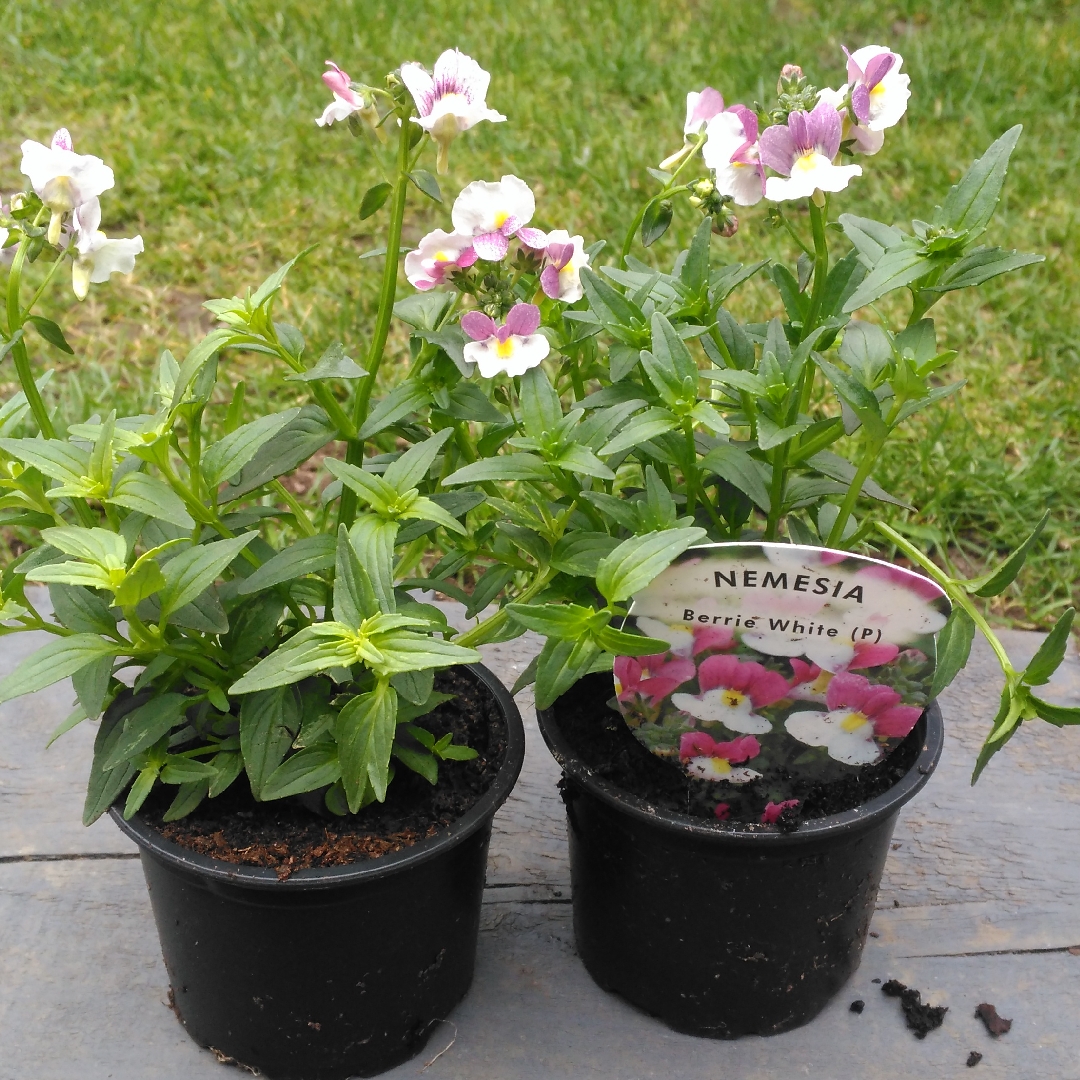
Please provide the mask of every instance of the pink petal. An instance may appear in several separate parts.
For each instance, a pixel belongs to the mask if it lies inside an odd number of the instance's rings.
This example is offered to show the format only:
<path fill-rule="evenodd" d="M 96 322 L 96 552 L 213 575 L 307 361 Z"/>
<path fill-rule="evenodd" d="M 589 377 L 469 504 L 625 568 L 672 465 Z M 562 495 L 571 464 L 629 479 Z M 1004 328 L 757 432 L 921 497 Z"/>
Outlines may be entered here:
<path fill-rule="evenodd" d="M 901 702 L 901 695 L 891 687 L 883 685 L 875 685 L 865 697 L 859 710 L 872 719 L 876 714 L 884 712 Z"/>
<path fill-rule="evenodd" d="M 473 310 L 467 313 L 462 317 L 461 326 L 465 333 L 475 341 L 486 341 L 497 333 L 498 327 L 491 317 L 482 312 Z"/>
<path fill-rule="evenodd" d="M 799 800 L 791 799 L 776 803 L 769 801 L 767 804 L 761 819 L 763 824 L 775 824 L 781 816 L 784 810 L 799 806 Z"/>
<path fill-rule="evenodd" d="M 833 710 L 844 707 L 860 708 L 871 689 L 871 683 L 863 676 L 843 672 L 837 674 L 831 679 L 826 694 L 826 703 L 829 710 Z"/>
<path fill-rule="evenodd" d="M 865 85 L 870 90 L 877 86 L 888 72 L 892 69 L 896 61 L 896 55 L 890 52 L 882 52 L 869 61 L 864 72 Z"/>
<path fill-rule="evenodd" d="M 681 736 L 679 750 L 681 759 L 685 760 L 690 758 L 703 756 L 707 757 L 714 756 L 718 745 L 707 733 L 694 731 L 685 733 Z"/>
<path fill-rule="evenodd" d="M 847 58 L 847 75 L 849 83 L 855 83 L 863 81 L 864 73 L 857 63 L 853 58 L 851 53 L 846 46 L 841 46 Z"/>
<path fill-rule="evenodd" d="M 863 668 L 870 668 L 889 663 L 896 658 L 899 653 L 899 648 L 894 644 L 883 643 L 879 644 L 856 644 L 855 649 L 855 655 L 853 659 L 848 665 L 848 670 Z"/>
<path fill-rule="evenodd" d="M 688 127 L 707 121 L 724 110 L 724 101 L 720 92 L 711 87 L 706 86 L 701 92 L 693 111 L 688 121 Z"/>
<path fill-rule="evenodd" d="M 540 312 L 538 307 L 532 304 L 518 303 L 511 309 L 506 318 L 506 329 L 511 335 L 525 337 L 535 333 L 540 324 Z"/>
<path fill-rule="evenodd" d="M 790 687 L 786 679 L 777 672 L 762 668 L 761 673 L 755 677 L 748 687 L 748 694 L 755 708 L 762 708 L 772 704 L 787 696 Z"/>
<path fill-rule="evenodd" d="M 541 251 L 546 248 L 548 243 L 547 234 L 541 230 L 529 227 L 524 227 L 517 230 L 516 237 L 525 246 L 536 251 Z"/>
<path fill-rule="evenodd" d="M 730 687 L 740 663 L 735 657 L 726 655 L 713 655 L 704 660 L 698 668 L 698 680 L 700 689 L 703 693 L 709 690 L 721 687 Z"/>
<path fill-rule="evenodd" d="M 635 657 L 616 656 L 613 663 L 613 674 L 625 691 L 634 687 L 639 683 L 641 675 L 641 665 Z"/>
<path fill-rule="evenodd" d="M 759 126 L 757 114 L 743 104 L 736 104 L 729 107 L 727 111 L 737 115 L 742 125 L 745 140 L 749 143 L 753 143 L 757 141 Z"/>
<path fill-rule="evenodd" d="M 710 626 L 695 629 L 693 633 L 693 651 L 694 655 L 713 649 L 725 650 L 734 646 L 734 633 L 729 627 Z"/>
<path fill-rule="evenodd" d="M 793 675 L 792 679 L 789 685 L 792 687 L 805 683 L 813 682 L 817 678 L 820 673 L 820 668 L 816 665 L 808 664 L 800 658 L 793 658 L 789 661 L 792 667 Z"/>
<path fill-rule="evenodd" d="M 922 709 L 915 706 L 898 705 L 877 715 L 872 718 L 875 735 L 889 737 L 904 737 L 912 730 L 922 713 Z"/>
<path fill-rule="evenodd" d="M 547 249 L 547 258 L 560 270 L 570 262 L 574 253 L 574 243 L 550 243 Z"/>
<path fill-rule="evenodd" d="M 70 134 L 66 128 L 60 128 L 53 135 L 50 143 L 51 149 L 73 151 L 73 143 Z"/>
<path fill-rule="evenodd" d="M 472 265 L 476 262 L 478 257 L 473 247 L 470 246 L 462 251 L 456 260 L 456 265 L 460 268 L 464 269 Z"/>
<path fill-rule="evenodd" d="M 725 743 L 716 743 L 711 756 L 723 758 L 732 763 L 740 763 L 756 756 L 760 753 L 760 744 L 755 736 L 747 735 Z"/>
<path fill-rule="evenodd" d="M 794 161 L 795 145 L 791 132 L 786 125 L 774 125 L 765 129 L 761 134 L 759 141 L 761 161 L 764 165 L 785 176 L 789 175 Z"/>
<path fill-rule="evenodd" d="M 838 153 L 842 132 L 842 123 L 840 115 L 832 105 L 822 100 L 806 117 L 807 131 L 810 140 L 809 147 L 817 148 L 825 157 L 832 159 Z"/>
<path fill-rule="evenodd" d="M 870 117 L 870 97 L 869 90 L 865 83 L 860 82 L 856 84 L 852 91 L 851 103 L 854 114 L 861 123 L 866 123 Z"/>
<path fill-rule="evenodd" d="M 500 261 L 506 256 L 508 249 L 508 237 L 501 232 L 497 231 L 474 237 L 473 242 L 473 248 L 478 258 L 490 261 Z"/>
<path fill-rule="evenodd" d="M 721 802 L 716 805 L 714 812 L 717 819 L 721 821 L 727 820 L 730 815 L 730 803 Z"/>
<path fill-rule="evenodd" d="M 544 268 L 540 276 L 540 280 L 541 288 L 548 297 L 554 299 L 558 299 L 560 292 L 560 275 L 557 267 L 549 263 Z"/>

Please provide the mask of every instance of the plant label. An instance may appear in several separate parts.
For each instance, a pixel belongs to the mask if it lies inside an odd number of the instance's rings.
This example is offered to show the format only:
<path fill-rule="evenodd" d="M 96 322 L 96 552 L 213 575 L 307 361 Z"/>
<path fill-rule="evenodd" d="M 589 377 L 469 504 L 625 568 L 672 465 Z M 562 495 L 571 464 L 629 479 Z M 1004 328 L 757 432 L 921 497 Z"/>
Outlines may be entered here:
<path fill-rule="evenodd" d="M 626 628 L 667 643 L 657 655 L 615 658 L 614 671 L 618 707 L 636 737 L 652 752 L 680 764 L 689 776 L 717 784 L 718 798 L 753 780 L 777 807 L 808 782 L 833 779 L 882 761 L 911 731 L 926 706 L 935 668 L 935 635 L 946 623 L 951 607 L 942 589 L 921 574 L 877 560 L 828 549 L 773 543 L 729 543 L 691 548 L 634 598 Z"/>

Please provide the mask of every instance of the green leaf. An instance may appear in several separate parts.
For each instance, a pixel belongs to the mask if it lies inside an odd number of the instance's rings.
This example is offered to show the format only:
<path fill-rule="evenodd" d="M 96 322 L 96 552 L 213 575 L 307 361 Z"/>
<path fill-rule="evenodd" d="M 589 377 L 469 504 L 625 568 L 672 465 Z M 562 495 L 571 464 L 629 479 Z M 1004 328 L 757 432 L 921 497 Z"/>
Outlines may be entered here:
<path fill-rule="evenodd" d="M 430 668 L 422 671 L 410 671 L 402 672 L 392 677 L 390 681 L 395 690 L 412 705 L 425 705 L 433 695 L 434 673 Z"/>
<path fill-rule="evenodd" d="M 396 727 L 398 698 L 396 691 L 385 683 L 381 683 L 374 691 L 354 697 L 342 709 L 334 726 L 341 766 L 341 777 L 351 812 L 357 813 L 369 784 L 379 802 L 385 801 L 389 765 Z"/>
<path fill-rule="evenodd" d="M 101 714 L 109 689 L 115 656 L 106 655 L 81 668 L 72 675 L 73 686 L 78 700 L 87 718 L 95 719 Z"/>
<path fill-rule="evenodd" d="M 588 268 L 584 266 L 580 273 L 580 280 L 592 311 L 609 331 L 613 331 L 620 340 L 624 340 L 626 330 L 637 334 L 636 326 L 644 330 L 645 318 L 642 310 Z"/>
<path fill-rule="evenodd" d="M 453 486 L 469 483 L 478 483 L 486 481 L 550 481 L 552 477 L 549 467 L 540 457 L 530 453 L 518 452 L 479 460 L 457 470 L 443 481 L 443 486 Z"/>
<path fill-rule="evenodd" d="M 602 650 L 590 637 L 576 640 L 548 640 L 543 647 L 537 662 L 536 693 L 536 707 L 543 709 L 548 708 L 581 677 L 589 672 Z"/>
<path fill-rule="evenodd" d="M 839 216 L 839 221 L 846 235 L 863 259 L 864 265 L 874 268 L 888 250 L 898 247 L 906 238 L 904 233 L 894 226 L 849 214 L 844 214 Z"/>
<path fill-rule="evenodd" d="M 1045 255 L 1027 254 L 995 247 L 979 247 L 969 251 L 945 271 L 935 285 L 926 287 L 926 293 L 942 293 L 963 288 L 977 286 L 995 277 L 1020 268 L 1045 261 Z"/>
<path fill-rule="evenodd" d="M 40 690 L 72 675 L 84 667 L 106 656 L 113 657 L 119 654 L 121 647 L 90 633 L 81 633 L 50 640 L 33 654 L 19 663 L 16 668 L 0 681 L 0 703 Z"/>
<path fill-rule="evenodd" d="M 684 285 L 694 294 L 701 294 L 706 290 L 709 283 L 710 265 L 710 253 L 712 237 L 712 219 L 706 215 L 696 230 L 682 267 L 680 276 Z"/>
<path fill-rule="evenodd" d="M 1011 154 L 1022 132 L 1022 125 L 1015 125 L 998 138 L 980 158 L 976 160 L 957 184 L 951 188 L 941 208 L 935 216 L 935 224 L 958 231 L 966 230 L 971 238 L 984 231 L 996 208 L 1005 179 Z"/>
<path fill-rule="evenodd" d="M 123 568 L 127 554 L 126 543 L 121 536 L 107 529 L 76 526 L 63 526 L 42 530 L 42 539 L 54 548 L 68 555 L 109 568 Z"/>
<path fill-rule="evenodd" d="M 378 602 L 369 577 L 350 541 L 348 530 L 342 523 L 338 530 L 335 559 L 335 571 L 333 601 L 333 619 L 346 626 L 358 628 L 365 619 L 379 613 Z"/>
<path fill-rule="evenodd" d="M 674 559 L 693 544 L 705 538 L 705 529 L 694 527 L 670 530 L 630 538 L 624 541 L 599 563 L 596 578 L 596 586 L 610 604 L 625 600 L 648 585 L 653 579 L 669 566 Z"/>
<path fill-rule="evenodd" d="M 566 534 L 556 543 L 553 549 L 549 564 L 552 568 L 575 576 L 594 577 L 601 560 L 612 552 L 620 541 L 606 533 L 587 531 L 575 531 Z"/>
<path fill-rule="evenodd" d="M 217 775 L 216 769 L 208 762 L 204 762 L 179 755 L 168 755 L 159 777 L 163 783 L 184 785 L 206 781 L 205 795 L 209 788 L 209 784 Z"/>
<path fill-rule="evenodd" d="M 301 708 L 299 693 L 294 686 L 286 685 L 248 695 L 243 701 L 240 713 L 240 743 L 244 765 L 254 797 L 261 801 L 266 782 L 282 762 L 300 728 Z"/>
<path fill-rule="evenodd" d="M 89 454 L 73 445 L 56 439 L 17 439 L 5 438 L 0 440 L 0 448 L 20 461 L 37 469 L 44 475 L 67 484 L 78 484 L 89 471 Z"/>
<path fill-rule="evenodd" d="M 390 676 L 401 672 L 476 663 L 482 659 L 478 651 L 405 629 L 400 629 L 380 634 L 377 645 L 386 658 L 382 664 L 368 664 L 377 674 Z"/>
<path fill-rule="evenodd" d="M 263 801 L 275 800 L 321 788 L 336 782 L 341 773 L 337 747 L 324 743 L 303 749 L 287 758 L 271 775 L 263 786 Z"/>
<path fill-rule="evenodd" d="M 1031 700 L 1040 718 L 1058 727 L 1080 724 L 1080 708 L 1074 707 L 1066 707 L 1049 703 L 1031 695 Z"/>
<path fill-rule="evenodd" d="M 336 623 L 322 623 L 304 628 L 262 660 L 229 688 L 229 696 L 245 694 L 294 683 L 307 676 L 339 667 L 351 665 L 355 658 L 355 652 L 344 637 L 348 628 Z"/>
<path fill-rule="evenodd" d="M 111 754 L 123 734 L 125 717 L 138 706 L 138 699 L 130 696 L 120 696 L 107 710 L 98 728 L 82 817 L 83 824 L 89 826 L 106 812 L 135 773 L 134 766 L 126 762 L 114 769 L 109 770 L 102 767 Z"/>
<path fill-rule="evenodd" d="M 1071 606 L 1059 618 L 1024 671 L 1022 680 L 1029 685 L 1041 685 L 1046 683 L 1058 668 L 1064 658 L 1075 613 Z"/>
<path fill-rule="evenodd" d="M 368 373 L 351 358 L 346 355 L 342 343 L 338 342 L 328 347 L 313 368 L 286 376 L 285 382 L 310 382 L 325 378 L 352 379 L 364 376 Z"/>
<path fill-rule="evenodd" d="M 215 777 L 209 785 L 208 794 L 210 798 L 214 798 L 226 790 L 236 779 L 243 770 L 243 759 L 241 753 L 222 751 L 215 755 L 211 762 L 216 771 Z"/>
<path fill-rule="evenodd" d="M 673 216 L 673 205 L 670 200 L 655 200 L 649 203 L 642 220 L 640 232 L 642 245 L 647 248 L 664 235 L 671 223 Z"/>
<path fill-rule="evenodd" d="M 438 203 L 442 202 L 441 190 L 436 177 L 426 170 L 415 169 L 407 175 L 410 181 L 424 194 L 429 198 Z"/>
<path fill-rule="evenodd" d="M 359 211 L 359 218 L 363 220 L 373 215 L 384 205 L 392 190 L 392 184 L 384 182 L 373 186 L 366 191 L 362 199 Z"/>
<path fill-rule="evenodd" d="M 395 611 L 396 605 L 393 588 L 393 556 L 398 528 L 397 522 L 383 520 L 372 514 L 359 514 L 349 533 L 349 539 L 360 565 L 365 569 L 376 601 L 381 610 L 388 613 Z"/>
<path fill-rule="evenodd" d="M 416 487 L 427 478 L 435 461 L 453 432 L 453 428 L 445 428 L 429 438 L 413 446 L 387 467 L 383 478 L 399 495 Z"/>
<path fill-rule="evenodd" d="M 248 600 L 230 611 L 230 630 L 220 643 L 228 653 L 233 664 L 242 665 L 253 659 L 275 640 L 284 605 L 282 599 L 273 593 L 265 593 L 252 600 Z"/>
<path fill-rule="evenodd" d="M 513 580 L 516 571 L 514 567 L 496 564 L 487 568 L 477 582 L 466 606 L 466 618 L 472 618 L 485 609 L 499 594 L 507 584 Z"/>
<path fill-rule="evenodd" d="M 167 693 L 151 699 L 129 713 L 125 719 L 123 733 L 116 742 L 111 752 L 103 763 L 103 768 L 112 769 L 134 759 L 138 755 L 151 747 L 174 728 L 185 721 L 185 713 L 190 704 L 190 699 L 179 693 Z"/>
<path fill-rule="evenodd" d="M 762 463 L 753 458 L 744 450 L 730 443 L 725 443 L 714 447 L 700 462 L 702 469 L 710 471 L 733 485 L 746 495 L 761 509 L 767 513 L 770 508 L 770 497 L 766 479 L 768 472 Z"/>
<path fill-rule="evenodd" d="M 838 355 L 858 377 L 860 382 L 867 387 L 874 387 L 893 357 L 892 344 L 882 328 L 874 324 L 854 320 L 846 326 Z"/>
<path fill-rule="evenodd" d="M 267 277 L 250 298 L 250 303 L 253 308 L 260 307 L 281 289 L 287 274 L 295 263 L 311 251 L 315 245 L 311 245 L 303 250 Z"/>
<path fill-rule="evenodd" d="M 1014 552 L 1003 562 L 1001 566 L 984 580 L 979 587 L 972 590 L 970 582 L 967 588 L 979 597 L 989 597 L 999 595 L 1014 581 L 1025 563 L 1028 553 L 1040 536 L 1049 520 L 1051 512 L 1048 508 L 1032 532 Z"/>
<path fill-rule="evenodd" d="M 377 514 L 386 515 L 398 498 L 399 492 L 381 476 L 340 460 L 328 458 L 325 463 L 331 474 L 359 496 L 363 503 L 370 506 Z"/>
<path fill-rule="evenodd" d="M 879 403 L 874 393 L 855 378 L 819 356 L 817 361 L 820 368 L 832 384 L 839 397 L 850 406 L 862 423 L 871 438 L 882 439 L 887 435 L 888 430 L 881 416 Z"/>
<path fill-rule="evenodd" d="M 182 499 L 165 483 L 159 479 L 142 472 L 128 472 L 119 479 L 110 498 L 104 501 L 172 524 L 184 529 L 193 529 L 195 524 Z"/>
<path fill-rule="evenodd" d="M 242 470 L 238 483 L 226 488 L 222 495 L 224 503 L 239 498 L 277 477 L 289 472 L 308 459 L 329 442 L 339 437 L 338 431 L 321 408 L 315 405 L 309 405 L 302 408 L 297 416 L 261 447 L 250 462 Z"/>
<path fill-rule="evenodd" d="M 394 389 L 374 407 L 360 431 L 358 437 L 365 439 L 384 430 L 409 415 L 431 404 L 431 393 L 424 384 L 414 379 L 407 379 Z"/>
<path fill-rule="evenodd" d="M 67 341 L 60 326 L 51 320 L 40 315 L 31 315 L 26 318 L 26 322 L 32 323 L 45 340 L 65 353 L 73 355 L 73 350 Z"/>
<path fill-rule="evenodd" d="M 396 317 L 417 329 L 433 331 L 440 325 L 453 299 L 453 293 L 440 291 L 416 292 L 394 303 L 393 313 Z"/>
<path fill-rule="evenodd" d="M 614 342 L 609 345 L 608 350 L 609 373 L 612 383 L 618 383 L 628 375 L 638 363 L 641 357 L 641 351 L 637 346 Z"/>
<path fill-rule="evenodd" d="M 84 587 L 61 584 L 50 584 L 49 591 L 54 613 L 65 628 L 81 633 L 109 636 L 116 633 L 116 620 L 109 610 L 110 605 L 101 597 Z"/>
<path fill-rule="evenodd" d="M 604 464 L 593 452 L 583 445 L 573 443 L 564 447 L 556 458 L 552 459 L 550 464 L 562 470 L 606 480 L 615 480 L 615 473 Z"/>
<path fill-rule="evenodd" d="M 444 407 L 439 405 L 439 411 L 445 415 L 458 419 L 479 423 L 492 424 L 503 424 L 507 419 L 476 384 L 462 380 L 449 391 L 449 403 Z"/>
<path fill-rule="evenodd" d="M 215 328 L 190 350 L 182 364 L 176 377 L 170 410 L 175 410 L 185 398 L 187 391 L 205 366 L 218 352 L 236 339 L 238 335 L 230 328 Z"/>
<path fill-rule="evenodd" d="M 448 511 L 444 509 L 440 503 L 423 496 L 417 496 L 413 502 L 409 510 L 402 513 L 402 519 L 415 519 L 434 522 L 455 533 L 464 535 L 468 530 Z M 602 464 L 598 462 L 599 468 L 603 468 Z"/>
<path fill-rule="evenodd" d="M 237 591 L 238 595 L 250 595 L 292 580 L 332 568 L 335 562 L 336 541 L 332 535 L 321 534 L 314 536 L 301 538 L 268 560 L 240 583 Z"/>
<path fill-rule="evenodd" d="M 906 246 L 886 253 L 843 305 L 842 312 L 849 313 L 872 303 L 893 290 L 911 284 L 928 273 L 938 264 L 920 253 L 918 247 Z"/>
<path fill-rule="evenodd" d="M 170 821 L 179 820 L 194 811 L 207 795 L 210 787 L 210 781 L 206 779 L 201 779 L 181 784 L 173 801 L 163 815 L 163 821 Z M 165 780 L 163 772 L 161 779 Z"/>
<path fill-rule="evenodd" d="M 202 470 L 204 478 L 210 487 L 215 487 L 223 481 L 239 474 L 244 466 L 248 464 L 263 445 L 276 435 L 299 415 L 301 409 L 293 408 L 281 413 L 267 415 L 242 426 L 207 448 L 202 458 Z"/>
<path fill-rule="evenodd" d="M 588 636 L 597 613 L 593 608 L 572 604 L 545 604 L 512 603 L 505 606 L 512 618 L 523 626 L 552 639 L 563 640 L 576 640 L 584 636 Z"/>
<path fill-rule="evenodd" d="M 968 660 L 975 630 L 974 622 L 964 609 L 957 605 L 953 608 L 948 620 L 938 636 L 936 650 L 937 654 L 935 671 L 929 694 L 930 699 L 936 698 L 949 685 L 966 664 Z"/>
<path fill-rule="evenodd" d="M 158 779 L 159 765 L 153 764 L 141 770 L 135 780 L 127 796 L 123 813 L 124 820 L 129 820 L 142 806 Z"/>
<path fill-rule="evenodd" d="M 169 560 L 163 569 L 166 583 L 161 592 L 161 611 L 163 620 L 172 612 L 192 602 L 207 588 L 214 583 L 224 570 L 255 537 L 255 533 L 247 533 L 240 536 L 190 548 Z"/>
<path fill-rule="evenodd" d="M 81 705 L 76 705 L 72 712 L 56 727 L 50 735 L 45 748 L 48 749 L 64 734 L 71 730 L 88 718 L 85 711 Z"/>
<path fill-rule="evenodd" d="M 808 428 L 812 422 L 808 419 L 801 420 L 796 423 L 782 428 L 777 425 L 765 415 L 761 414 L 758 419 L 758 444 L 761 450 L 769 450 L 788 441 Z"/>
<path fill-rule="evenodd" d="M 680 426 L 677 418 L 668 408 L 654 407 L 632 417 L 606 445 L 598 452 L 605 457 L 624 452 L 638 446 L 642 443 L 673 430 Z"/>
<path fill-rule="evenodd" d="M 677 330 L 661 312 L 655 312 L 651 319 L 652 341 L 652 351 L 659 362 L 673 373 L 676 384 L 686 397 L 696 396 L 697 380 L 699 376 L 697 364 Z M 686 395 L 685 390 L 689 380 L 690 394 Z"/>
<path fill-rule="evenodd" d="M 558 396 L 542 367 L 538 366 L 526 372 L 521 378 L 521 393 L 520 397 L 522 422 L 526 433 L 530 438 L 541 439 L 555 432 L 563 418 L 563 410 Z"/>

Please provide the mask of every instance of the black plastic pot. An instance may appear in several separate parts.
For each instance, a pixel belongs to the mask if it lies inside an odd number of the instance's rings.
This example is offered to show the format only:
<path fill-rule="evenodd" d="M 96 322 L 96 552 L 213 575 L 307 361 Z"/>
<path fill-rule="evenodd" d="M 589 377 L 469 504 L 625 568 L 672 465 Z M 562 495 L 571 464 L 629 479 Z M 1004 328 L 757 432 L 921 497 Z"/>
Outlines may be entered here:
<path fill-rule="evenodd" d="M 660 809 L 593 774 L 576 755 L 559 727 L 559 714 L 575 690 L 537 715 L 545 741 L 564 770 L 571 867 L 574 926 L 578 952 L 594 981 L 684 1033 L 719 1038 L 776 1034 L 811 1021 L 858 967 L 898 811 L 926 782 L 940 756 L 945 732 L 936 702 L 926 710 L 916 729 L 924 744 L 913 768 L 886 793 L 852 810 L 803 822 L 796 832 L 783 833 L 774 826 L 718 823 Z"/>
<path fill-rule="evenodd" d="M 464 816 L 439 834 L 377 860 L 340 867 L 301 870 L 281 882 L 272 869 L 238 865 L 206 857 L 172 843 L 136 818 L 126 823 L 115 806 L 111 812 L 118 825 L 138 843 L 177 1014 L 193 1040 L 277 1080 L 332 1080 L 375 1075 L 419 1053 L 438 1021 L 445 1018 L 468 990 L 473 974 L 492 816 L 510 793 L 523 763 L 525 743 L 522 722 L 513 700 L 493 674 L 479 664 L 468 668 L 496 699 L 507 728 L 507 749 L 492 786 Z"/>

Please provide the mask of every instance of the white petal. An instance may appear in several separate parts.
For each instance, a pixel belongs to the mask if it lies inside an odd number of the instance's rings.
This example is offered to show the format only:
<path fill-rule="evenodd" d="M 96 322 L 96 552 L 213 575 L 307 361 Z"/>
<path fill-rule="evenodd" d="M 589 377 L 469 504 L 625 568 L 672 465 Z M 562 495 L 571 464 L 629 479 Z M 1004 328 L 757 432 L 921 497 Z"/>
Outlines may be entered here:
<path fill-rule="evenodd" d="M 433 93 L 434 84 L 431 76 L 419 63 L 410 62 L 402 65 L 400 69 L 400 76 L 413 98 L 418 110 L 422 115 L 426 115 L 425 110 L 425 98 Z M 426 107 L 430 109 L 430 103 Z"/>
<path fill-rule="evenodd" d="M 735 162 L 715 169 L 715 184 L 718 194 L 731 196 L 736 204 L 746 206 L 754 205 L 763 198 L 763 193 L 760 173 L 756 167 L 739 162 Z"/>
<path fill-rule="evenodd" d="M 320 126 L 327 126 L 336 121 L 344 121 L 350 114 L 359 110 L 362 106 L 354 106 L 335 94 L 334 99 L 327 105 L 322 114 L 315 122 Z"/>
<path fill-rule="evenodd" d="M 475 181 L 466 186 L 455 201 L 451 217 L 456 232 L 472 237 L 499 230 L 507 219 L 514 218 L 519 226 L 527 224 L 535 210 L 535 200 L 532 192 L 526 183 L 514 175 L 505 175 L 500 182 Z"/>
<path fill-rule="evenodd" d="M 845 84 L 837 90 L 829 88 L 822 88 L 818 94 L 818 102 L 826 101 L 839 111 L 843 107 L 848 91 L 848 84 Z"/>
<path fill-rule="evenodd" d="M 736 113 L 724 112 L 713 117 L 706 126 L 708 137 L 702 151 L 703 160 L 707 167 L 714 169 L 722 168 L 730 162 L 731 156 L 747 141 L 742 122 Z"/>
<path fill-rule="evenodd" d="M 672 695 L 671 700 L 674 707 L 705 723 L 720 723 L 730 730 L 738 733 L 759 735 L 768 733 L 773 729 L 769 721 L 753 712 L 752 702 L 747 698 L 734 707 L 726 703 L 723 688 L 711 689 L 699 696 L 682 693 Z"/>
<path fill-rule="evenodd" d="M 873 727 L 869 723 L 853 733 L 841 730 L 830 739 L 827 746 L 828 753 L 833 759 L 849 765 L 863 765 L 875 763 L 882 757 L 882 750 L 872 737 Z M 864 727 L 869 733 L 869 737 L 862 732 Z"/>
<path fill-rule="evenodd" d="M 766 182 L 766 197 L 771 201 L 784 201 L 811 196 L 815 190 L 834 192 L 844 190 L 852 178 L 862 174 L 861 166 L 855 165 L 836 166 L 822 154 L 812 153 L 795 159 L 791 178 L 769 177 Z"/>
<path fill-rule="evenodd" d="M 870 156 L 880 151 L 884 142 L 884 132 L 872 130 L 865 126 L 848 124 L 845 129 L 844 140 L 853 140 L 852 152 L 864 154 Z"/>
<path fill-rule="evenodd" d="M 812 663 L 824 670 L 834 674 L 846 670 L 855 654 L 855 649 L 849 640 L 817 638 L 806 638 L 802 655 Z"/>
<path fill-rule="evenodd" d="M 22 158 L 20 169 L 30 180 L 31 186 L 38 192 L 48 181 L 59 175 L 66 175 L 65 160 L 62 155 L 69 152 L 56 150 L 31 140 L 26 140 L 21 144 Z"/>
<path fill-rule="evenodd" d="M 671 651 L 679 654 L 690 655 L 694 642 L 693 632 L 681 625 L 670 625 L 659 620 L 644 616 L 638 616 L 636 620 L 637 629 L 645 636 L 665 641 L 669 644 Z"/>
<path fill-rule="evenodd" d="M 815 711 L 801 710 L 790 714 L 785 722 L 785 728 L 792 737 L 805 744 L 812 746 L 826 746 L 835 732 L 835 725 L 829 722 L 828 714 Z"/>
<path fill-rule="evenodd" d="M 512 336 L 509 340 L 515 343 L 514 353 L 505 361 L 505 372 L 511 376 L 520 376 L 526 371 L 539 365 L 550 352 L 550 344 L 545 336 L 541 334 L 535 334 L 524 337 Z"/>
<path fill-rule="evenodd" d="M 100 202 L 95 197 L 79 207 L 74 214 L 74 223 L 78 236 L 76 242 L 77 249 L 84 253 L 91 247 L 95 234 L 99 232 L 101 219 Z"/>
<path fill-rule="evenodd" d="M 108 280 L 111 274 L 117 272 L 128 274 L 134 270 L 136 255 L 143 253 L 144 247 L 141 235 L 130 239 L 106 239 L 96 242 L 90 256 L 93 262 L 93 267 L 90 278 L 91 283 L 102 283 Z"/>
<path fill-rule="evenodd" d="M 897 124 L 905 113 L 910 95 L 910 77 L 893 68 L 870 94 L 870 118 L 867 125 L 872 131 L 882 131 Z"/>

